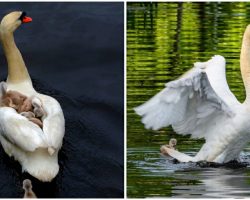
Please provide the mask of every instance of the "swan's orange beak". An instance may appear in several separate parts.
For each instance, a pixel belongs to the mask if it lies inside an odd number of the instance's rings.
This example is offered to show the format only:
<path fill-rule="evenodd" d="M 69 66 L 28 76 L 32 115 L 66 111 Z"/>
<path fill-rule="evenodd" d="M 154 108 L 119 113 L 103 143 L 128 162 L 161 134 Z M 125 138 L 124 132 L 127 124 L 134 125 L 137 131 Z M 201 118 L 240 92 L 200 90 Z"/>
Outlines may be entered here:
<path fill-rule="evenodd" d="M 22 19 L 22 23 L 28 23 L 32 21 L 32 18 L 27 16 L 24 16 Z"/>

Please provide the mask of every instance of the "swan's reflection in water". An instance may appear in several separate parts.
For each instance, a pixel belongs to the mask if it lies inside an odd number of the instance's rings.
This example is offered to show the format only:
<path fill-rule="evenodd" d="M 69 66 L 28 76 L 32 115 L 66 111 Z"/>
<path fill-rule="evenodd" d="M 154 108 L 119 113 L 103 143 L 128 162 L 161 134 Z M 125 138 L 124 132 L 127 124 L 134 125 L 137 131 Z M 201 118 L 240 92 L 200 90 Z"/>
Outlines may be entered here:
<path fill-rule="evenodd" d="M 217 197 L 215 198 L 224 197 L 222 198 L 243 197 L 250 196 L 249 185 L 247 182 L 246 174 L 241 170 L 228 169 L 222 168 L 210 168 L 208 169 L 204 169 L 200 170 L 197 174 L 193 176 L 194 180 L 199 180 L 201 184 L 194 185 L 175 186 L 172 191 L 174 196 L 181 197 L 194 197 L 194 195 L 202 195 L 199 197 Z M 190 178 L 190 176 L 186 176 L 182 173 L 176 176 L 185 179 Z M 189 171 L 185 171 L 185 173 L 189 173 Z"/>
<path fill-rule="evenodd" d="M 214 167 L 204 166 L 200 166 L 195 163 L 174 163 L 171 158 L 159 155 L 158 150 L 148 150 L 143 153 L 143 160 L 133 161 L 133 163 L 128 162 L 128 168 L 130 176 L 130 179 L 141 177 L 141 188 L 145 188 L 143 192 L 135 185 L 130 184 L 130 191 L 139 193 L 149 197 L 169 196 L 179 198 L 222 198 L 237 198 L 250 197 L 250 167 L 250 153 L 241 153 L 241 160 L 248 165 L 244 167 L 235 166 L 234 168 L 226 166 Z M 128 152 L 128 157 L 135 156 L 142 158 L 142 150 L 138 149 L 130 149 Z M 185 152 L 190 155 L 195 154 L 192 152 Z"/>

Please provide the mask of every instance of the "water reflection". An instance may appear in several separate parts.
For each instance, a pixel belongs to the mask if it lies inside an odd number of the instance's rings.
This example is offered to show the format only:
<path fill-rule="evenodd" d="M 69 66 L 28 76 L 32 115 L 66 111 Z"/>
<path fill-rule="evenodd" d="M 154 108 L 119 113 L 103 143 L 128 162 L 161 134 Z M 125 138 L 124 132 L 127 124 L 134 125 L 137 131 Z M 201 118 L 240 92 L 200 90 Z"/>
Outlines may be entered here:
<path fill-rule="evenodd" d="M 183 164 L 174 164 L 159 155 L 159 147 L 173 137 L 178 139 L 178 150 L 192 155 L 196 154 L 204 141 L 191 139 L 187 136 L 177 136 L 171 128 L 167 128 L 157 131 L 145 130 L 138 116 L 134 113 L 133 108 L 147 100 L 163 88 L 165 83 L 178 77 L 193 66 L 193 62 L 209 60 L 215 53 L 224 56 L 227 62 L 227 79 L 231 90 L 241 102 L 245 99 L 245 93 L 239 67 L 239 58 L 242 38 L 245 27 L 250 23 L 250 3 L 219 3 L 215 2 L 201 3 L 170 3 L 128 3 L 127 9 L 127 97 L 128 165 L 128 197 L 135 197 L 204 197 L 245 197 L 250 195 L 246 188 L 250 188 L 249 168 L 240 169 L 210 168 L 205 169 Z M 250 152 L 246 148 L 244 153 Z"/>
<path fill-rule="evenodd" d="M 250 196 L 249 185 L 249 168 L 247 167 L 232 168 L 227 166 L 213 167 L 203 167 L 195 163 L 175 163 L 172 158 L 159 155 L 158 151 L 154 149 L 136 148 L 132 148 L 128 150 L 128 164 L 129 172 L 128 187 L 130 195 L 134 197 L 158 197 L 163 195 L 181 198 L 196 197 L 202 198 L 203 197 L 210 198 L 214 197 L 233 198 Z M 250 164 L 250 153 L 242 152 L 241 157 L 242 161 Z M 196 152 L 185 152 L 191 155 Z M 140 174 L 140 179 L 136 178 Z"/>

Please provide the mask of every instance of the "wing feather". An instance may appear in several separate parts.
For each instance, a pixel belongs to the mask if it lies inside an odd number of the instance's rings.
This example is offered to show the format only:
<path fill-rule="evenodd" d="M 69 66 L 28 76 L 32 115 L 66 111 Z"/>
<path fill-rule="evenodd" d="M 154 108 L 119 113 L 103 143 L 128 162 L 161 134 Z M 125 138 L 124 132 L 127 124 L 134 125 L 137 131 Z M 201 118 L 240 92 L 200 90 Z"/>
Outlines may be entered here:
<path fill-rule="evenodd" d="M 29 151 L 31 152 L 38 148 L 43 148 L 47 147 L 43 133 L 39 126 L 30 121 L 26 118 L 17 113 L 15 110 L 9 107 L 1 107 L 0 110 L 0 134 L 7 140 L 25 151 Z"/>
<path fill-rule="evenodd" d="M 60 148 L 61 146 L 65 131 L 65 122 L 63 113 L 60 105 L 57 100 L 49 96 L 43 95 L 39 96 L 39 97 L 42 101 L 46 114 L 46 116 L 43 120 L 43 131 L 46 136 L 47 140 L 47 143 L 52 147 L 56 149 Z"/>
<path fill-rule="evenodd" d="M 166 84 L 166 88 L 161 91 L 148 101 L 142 105 L 135 108 L 136 113 L 142 116 L 142 121 L 147 129 L 157 130 L 163 127 L 171 125 L 176 132 L 183 135 L 190 134 L 196 138 L 206 137 L 207 130 L 204 130 L 204 123 L 206 125 L 215 123 L 215 120 L 222 117 L 227 118 L 234 116 L 234 106 L 239 105 L 240 104 L 230 90 L 227 83 L 225 73 L 225 59 L 221 56 L 215 56 L 207 62 L 203 62 L 195 63 L 193 68 L 178 79 L 170 82 Z"/>

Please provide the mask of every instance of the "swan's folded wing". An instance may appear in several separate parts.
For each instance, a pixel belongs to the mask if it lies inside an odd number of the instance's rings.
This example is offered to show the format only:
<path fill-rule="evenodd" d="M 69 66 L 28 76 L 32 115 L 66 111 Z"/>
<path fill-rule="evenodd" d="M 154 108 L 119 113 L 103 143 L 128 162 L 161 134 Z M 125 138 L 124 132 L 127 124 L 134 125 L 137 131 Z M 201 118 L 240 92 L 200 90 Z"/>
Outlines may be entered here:
<path fill-rule="evenodd" d="M 43 105 L 44 108 L 47 116 L 44 118 L 43 123 L 43 129 L 45 136 L 46 134 L 48 145 L 56 149 L 60 148 L 61 146 L 65 131 L 65 122 L 63 113 L 60 105 L 54 98 L 47 96 L 43 95 L 42 99 Z"/>
<path fill-rule="evenodd" d="M 147 102 L 135 109 L 136 113 L 142 116 L 142 121 L 145 125 L 146 128 L 156 130 L 166 126 L 172 125 L 175 131 L 180 134 L 191 134 L 192 136 L 197 138 L 206 137 L 207 132 L 205 128 L 211 126 L 218 117 L 229 118 L 235 115 L 233 107 L 240 104 L 230 90 L 227 84 L 225 73 L 225 59 L 221 56 L 214 56 L 211 60 L 201 63 L 195 63 L 194 67 L 178 79 L 170 82 L 166 84 L 166 88 L 157 94 Z"/>
<path fill-rule="evenodd" d="M 31 152 L 38 148 L 44 148 L 48 146 L 45 142 L 44 135 L 41 129 L 35 124 L 19 114 L 13 109 L 8 107 L 1 107 L 0 110 L 0 134 L 7 140 L 11 143 L 15 145 L 25 151 L 31 151 Z"/>

